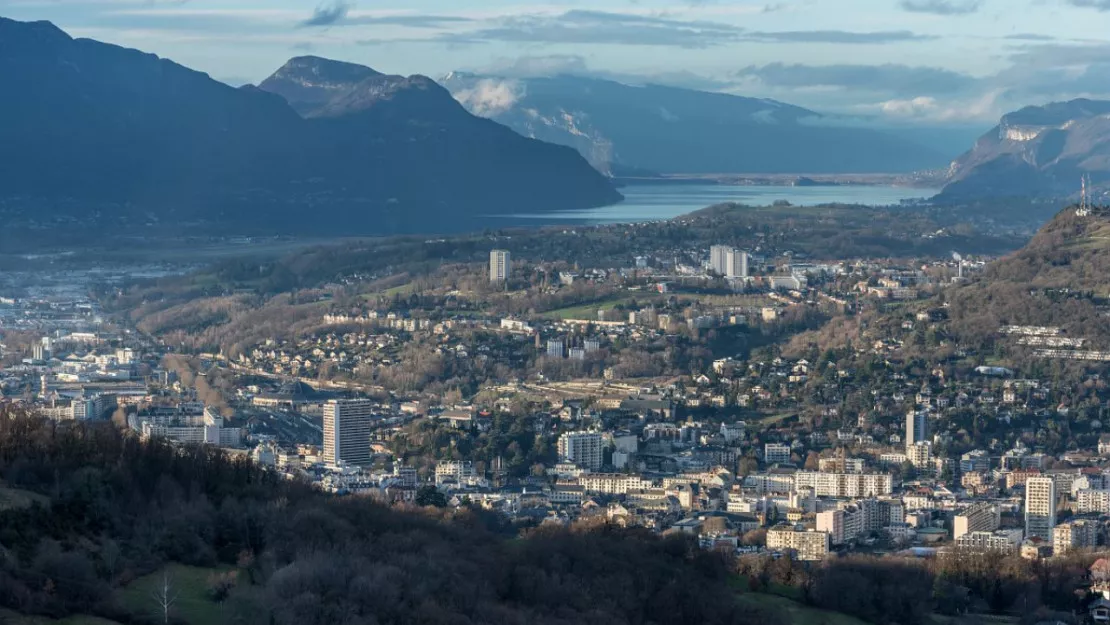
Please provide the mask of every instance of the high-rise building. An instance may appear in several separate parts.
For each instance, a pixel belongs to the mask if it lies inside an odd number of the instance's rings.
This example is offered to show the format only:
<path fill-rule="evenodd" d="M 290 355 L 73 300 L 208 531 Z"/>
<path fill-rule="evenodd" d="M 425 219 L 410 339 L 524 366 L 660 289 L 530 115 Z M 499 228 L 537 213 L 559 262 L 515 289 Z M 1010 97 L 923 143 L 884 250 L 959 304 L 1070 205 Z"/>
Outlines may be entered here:
<path fill-rule="evenodd" d="M 961 511 L 954 517 L 953 538 L 957 539 L 966 534 L 974 532 L 992 532 L 1000 527 L 1000 514 L 998 506 L 984 502 L 971 505 Z"/>
<path fill-rule="evenodd" d="M 572 463 L 592 471 L 600 469 L 603 463 L 603 442 L 601 433 L 591 432 L 567 432 L 560 436 L 557 442 L 557 451 L 561 461 Z"/>
<path fill-rule="evenodd" d="M 933 463 L 932 446 L 930 442 L 918 442 L 907 446 L 906 453 L 907 459 L 917 470 L 930 469 Z"/>
<path fill-rule="evenodd" d="M 345 464 L 352 465 L 368 465 L 372 463 L 372 457 L 370 445 L 371 427 L 375 403 L 367 400 L 330 400 L 324 407 L 323 428 L 324 432 L 323 449 L 323 457 L 326 464 L 331 465 Z"/>
<path fill-rule="evenodd" d="M 824 559 L 829 555 L 830 537 L 828 532 L 820 531 L 804 531 L 795 526 L 787 525 L 780 525 L 767 530 L 766 545 L 769 550 L 792 550 L 796 552 L 798 561 L 819 561 Z"/>
<path fill-rule="evenodd" d="M 724 276 L 728 274 L 728 268 L 729 256 L 734 252 L 731 247 L 723 245 L 715 245 L 710 247 L 710 269 L 713 273 Z"/>
<path fill-rule="evenodd" d="M 505 250 L 492 250 L 490 253 L 490 262 L 489 269 L 491 282 L 504 282 L 508 280 L 510 276 L 511 266 L 511 259 L 510 252 Z"/>
<path fill-rule="evenodd" d="M 747 278 L 749 275 L 749 257 L 747 253 L 743 251 L 730 249 L 726 255 L 726 266 L 724 275 L 729 278 Z"/>
<path fill-rule="evenodd" d="M 1029 477 L 1025 483 L 1026 493 L 1025 504 L 1026 538 L 1038 537 L 1048 541 L 1053 541 L 1053 530 L 1056 524 L 1056 496 L 1055 481 L 1050 477 Z"/>
<path fill-rule="evenodd" d="M 914 444 L 928 441 L 928 417 L 926 412 L 911 410 L 906 414 L 905 437 L 905 444 L 907 451 L 907 455 L 909 455 L 909 450 Z"/>
<path fill-rule="evenodd" d="M 546 353 L 548 357 L 555 358 L 564 358 L 566 354 L 566 346 L 563 340 L 554 339 L 547 341 Z"/>

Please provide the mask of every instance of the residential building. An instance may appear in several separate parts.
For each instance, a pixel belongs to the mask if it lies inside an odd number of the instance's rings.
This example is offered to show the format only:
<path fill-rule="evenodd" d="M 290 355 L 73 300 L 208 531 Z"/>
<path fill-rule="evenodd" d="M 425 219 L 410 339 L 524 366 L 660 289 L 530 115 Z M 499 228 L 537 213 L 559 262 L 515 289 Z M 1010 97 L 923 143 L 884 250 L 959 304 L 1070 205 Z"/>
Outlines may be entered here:
<path fill-rule="evenodd" d="M 652 482 L 637 475 L 631 475 L 619 473 L 592 473 L 582 475 L 577 478 L 578 484 L 582 486 L 587 493 L 613 494 L 627 494 L 633 491 L 648 489 L 653 486 Z"/>
<path fill-rule="evenodd" d="M 591 432 L 568 432 L 561 435 L 557 442 L 557 449 L 560 461 L 571 463 L 592 471 L 600 469 L 603 463 L 603 441 L 601 433 Z"/>
<path fill-rule="evenodd" d="M 957 540 L 966 534 L 974 532 L 992 532 L 1000 527 L 1001 516 L 998 506 L 984 502 L 970 505 L 962 510 L 954 517 L 953 528 L 953 537 Z"/>
<path fill-rule="evenodd" d="M 511 256 L 509 251 L 503 250 L 492 250 L 490 253 L 490 258 L 489 273 L 491 282 L 504 282 L 508 280 L 510 276 L 511 266 Z"/>
<path fill-rule="evenodd" d="M 773 551 L 777 550 L 781 551 L 790 550 L 794 551 L 798 560 L 807 561 L 819 561 L 824 559 L 828 556 L 830 545 L 829 533 L 821 531 L 805 531 L 791 525 L 779 525 L 768 530 L 766 539 L 768 549 Z"/>
<path fill-rule="evenodd" d="M 1053 555 L 1060 556 L 1075 550 L 1092 548 L 1097 545 L 1098 531 L 1098 524 L 1095 520 L 1079 519 L 1057 525 L 1053 530 Z"/>
<path fill-rule="evenodd" d="M 323 428 L 323 461 L 330 466 L 343 464 L 361 466 L 372 464 L 372 456 L 370 444 L 371 429 L 375 406 L 374 402 L 367 400 L 330 400 L 324 405 Z"/>
<path fill-rule="evenodd" d="M 1038 537 L 1047 541 L 1053 539 L 1053 530 L 1056 524 L 1056 494 L 1055 481 L 1050 477 L 1031 477 L 1026 482 L 1025 487 L 1026 491 L 1025 504 L 1026 538 Z"/>
<path fill-rule="evenodd" d="M 930 471 L 933 464 L 932 445 L 930 442 L 925 441 L 907 445 L 906 451 L 907 459 L 916 469 Z"/>
<path fill-rule="evenodd" d="M 766 443 L 764 450 L 764 461 L 769 464 L 780 463 L 789 463 L 791 459 L 791 445 L 774 443 Z"/>
<path fill-rule="evenodd" d="M 956 539 L 956 547 L 964 550 L 985 551 L 1000 551 L 1016 553 L 1021 546 L 1023 538 L 1022 530 L 1017 528 L 1003 530 L 985 531 L 974 531 L 966 533 Z"/>
<path fill-rule="evenodd" d="M 730 250 L 726 255 L 725 271 L 724 275 L 729 278 L 745 278 L 749 277 L 749 257 L 746 251 L 735 250 Z"/>
<path fill-rule="evenodd" d="M 1098 489 L 1083 489 L 1078 492 L 1077 499 L 1077 512 L 1081 514 L 1089 513 L 1110 514 L 1110 490 Z"/>
<path fill-rule="evenodd" d="M 723 245 L 715 245 L 710 247 L 710 270 L 714 273 L 723 276 L 727 275 L 728 269 L 728 263 L 729 257 L 733 252 L 731 247 Z"/>
<path fill-rule="evenodd" d="M 549 340 L 547 342 L 546 353 L 548 357 L 560 359 L 564 358 L 566 354 L 566 348 L 564 340 Z"/>
<path fill-rule="evenodd" d="M 799 489 L 804 487 L 813 489 L 817 497 L 853 498 L 872 497 L 891 494 L 893 490 L 893 479 L 890 474 L 880 473 L 865 473 L 859 474 L 800 471 L 794 474 L 794 488 Z"/>
<path fill-rule="evenodd" d="M 990 458 L 987 452 L 983 450 L 973 450 L 962 455 L 959 467 L 962 474 L 984 471 L 990 470 Z"/>
<path fill-rule="evenodd" d="M 907 451 L 907 457 L 911 453 L 910 449 L 914 444 L 928 441 L 928 412 L 917 410 L 911 410 L 906 414 L 905 434 L 904 441 Z"/>

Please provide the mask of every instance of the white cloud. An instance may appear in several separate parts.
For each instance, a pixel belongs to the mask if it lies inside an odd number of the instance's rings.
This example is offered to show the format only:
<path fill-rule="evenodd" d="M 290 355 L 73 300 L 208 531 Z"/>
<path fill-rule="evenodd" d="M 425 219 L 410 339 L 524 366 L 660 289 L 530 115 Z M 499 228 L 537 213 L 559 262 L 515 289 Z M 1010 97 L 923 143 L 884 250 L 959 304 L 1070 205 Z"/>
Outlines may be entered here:
<path fill-rule="evenodd" d="M 921 96 L 905 99 L 892 99 L 870 106 L 886 117 L 899 119 L 941 122 L 991 122 L 997 120 L 1005 111 L 1006 104 L 1001 101 L 1005 91 L 1001 89 L 994 89 L 972 99 L 943 102 L 932 96 Z"/>
<path fill-rule="evenodd" d="M 461 90 L 454 93 L 455 98 L 474 114 L 483 117 L 492 117 L 511 109 L 524 94 L 524 86 L 515 80 L 493 79 L 483 79 L 476 82 L 472 87 Z"/>

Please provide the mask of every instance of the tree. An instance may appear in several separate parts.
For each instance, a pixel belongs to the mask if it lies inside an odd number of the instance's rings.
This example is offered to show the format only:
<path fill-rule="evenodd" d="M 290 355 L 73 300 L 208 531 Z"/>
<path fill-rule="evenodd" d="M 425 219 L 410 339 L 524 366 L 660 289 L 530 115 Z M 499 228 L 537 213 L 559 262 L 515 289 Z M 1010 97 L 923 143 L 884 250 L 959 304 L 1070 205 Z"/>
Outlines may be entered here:
<path fill-rule="evenodd" d="M 447 497 L 434 486 L 428 485 L 420 488 L 416 494 L 415 503 L 420 506 L 433 506 L 439 508 L 443 508 L 447 506 Z"/>
<path fill-rule="evenodd" d="M 178 594 L 174 587 L 172 578 L 168 570 L 164 570 L 162 582 L 152 593 L 152 597 L 155 601 L 158 608 L 162 615 L 163 625 L 168 625 L 170 621 L 170 610 L 177 600 Z"/>

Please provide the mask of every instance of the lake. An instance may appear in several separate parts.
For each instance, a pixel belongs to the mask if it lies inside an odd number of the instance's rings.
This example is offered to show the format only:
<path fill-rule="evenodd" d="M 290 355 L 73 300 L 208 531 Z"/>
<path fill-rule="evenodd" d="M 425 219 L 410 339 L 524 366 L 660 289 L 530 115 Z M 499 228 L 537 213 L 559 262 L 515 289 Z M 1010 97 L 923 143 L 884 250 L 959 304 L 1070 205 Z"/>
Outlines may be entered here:
<path fill-rule="evenodd" d="M 938 193 L 937 189 L 885 186 L 826 186 L 804 187 L 776 186 L 737 186 L 706 184 L 674 184 L 652 185 L 629 185 L 620 189 L 626 199 L 622 203 L 602 208 L 512 216 L 519 219 L 561 220 L 602 223 L 618 223 L 663 220 L 672 218 L 716 204 L 734 202 L 756 206 L 766 206 L 782 199 L 800 207 L 833 203 L 854 204 L 870 206 L 896 205 L 903 200 L 928 198 Z"/>

